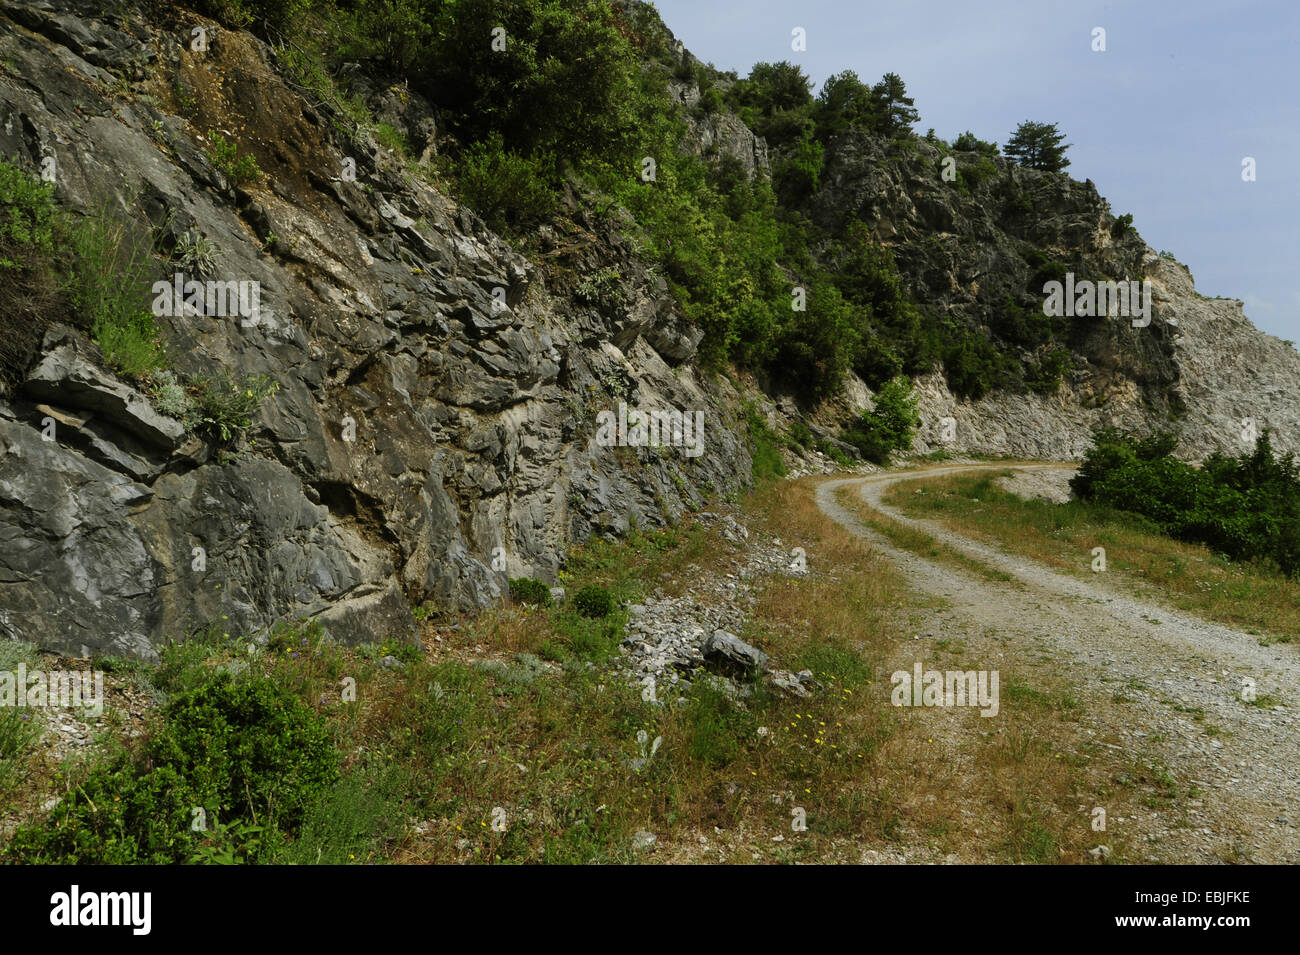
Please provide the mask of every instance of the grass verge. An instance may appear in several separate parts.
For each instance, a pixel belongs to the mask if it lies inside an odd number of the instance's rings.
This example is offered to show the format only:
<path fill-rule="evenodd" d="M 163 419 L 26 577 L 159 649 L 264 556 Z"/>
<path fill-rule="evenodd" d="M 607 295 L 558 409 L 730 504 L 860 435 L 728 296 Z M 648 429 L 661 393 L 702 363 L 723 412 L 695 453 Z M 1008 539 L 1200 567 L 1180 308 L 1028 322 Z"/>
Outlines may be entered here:
<path fill-rule="evenodd" d="M 1083 862 L 1094 835 L 1078 810 L 1124 770 L 1084 735 L 1071 691 L 1016 665 L 1003 665 L 1013 688 L 1000 718 L 984 719 L 968 708 L 899 708 L 891 705 L 889 673 L 916 654 L 903 621 L 912 605 L 905 581 L 877 552 L 820 514 L 811 482 L 770 483 L 746 502 L 745 522 L 806 551 L 809 574 L 761 578 L 743 635 L 787 668 L 812 670 L 821 687 L 807 700 L 777 696 L 759 685 L 737 702 L 703 678 L 671 705 L 652 704 L 608 668 L 624 629 L 624 609 L 594 619 L 575 612 L 571 599 L 551 608 L 515 606 L 465 619 L 422 607 L 426 651 L 395 644 L 347 648 L 330 643 L 311 625 L 279 629 L 260 650 L 215 630 L 169 646 L 157 667 L 113 664 L 109 671 L 149 687 L 163 702 L 146 734 L 99 760 L 67 767 L 58 778 L 62 795 L 85 791 L 51 816 L 32 808 L 18 848 L 75 846 L 78 859 L 131 858 L 120 842 L 141 838 L 120 820 L 150 817 L 152 844 L 193 862 L 558 862 L 857 862 L 865 858 L 928 861 L 953 853 L 965 861 Z M 640 600 L 653 590 L 684 595 L 705 575 L 715 580 L 736 569 L 740 552 L 713 529 L 688 525 L 576 549 L 567 562 L 565 588 L 603 587 L 619 601 Z M 242 709 L 244 699 L 274 711 L 310 709 L 294 724 L 327 734 L 338 770 L 307 790 L 286 790 L 279 781 L 293 751 L 272 747 L 260 769 L 255 729 L 207 733 L 203 761 L 170 747 L 208 706 L 232 727 L 254 726 Z M 164 794 L 139 783 L 164 756 L 178 778 L 167 792 L 196 791 L 214 806 L 205 829 L 192 828 L 192 808 L 163 802 L 159 815 L 103 807 L 105 760 L 122 790 L 160 800 Z M 945 665 L 966 664 L 973 647 L 955 641 L 936 649 Z M 86 838 L 32 833 L 71 825 Z M 215 682 L 247 690 L 208 691 Z"/>
<path fill-rule="evenodd" d="M 1107 581 L 1116 581 L 1145 598 L 1156 600 L 1197 616 L 1260 635 L 1263 643 L 1292 642 L 1300 631 L 1300 582 L 1279 573 L 1230 560 L 1201 545 L 1179 542 L 1164 535 L 1139 516 L 1078 500 L 1062 504 L 1022 498 L 999 487 L 996 479 L 1005 472 L 958 474 L 928 479 L 920 495 L 911 481 L 888 488 L 883 501 L 911 517 L 938 521 L 944 526 L 971 539 L 990 543 L 1054 569 L 1080 576 L 1093 575 L 1093 547 L 1105 548 Z"/>

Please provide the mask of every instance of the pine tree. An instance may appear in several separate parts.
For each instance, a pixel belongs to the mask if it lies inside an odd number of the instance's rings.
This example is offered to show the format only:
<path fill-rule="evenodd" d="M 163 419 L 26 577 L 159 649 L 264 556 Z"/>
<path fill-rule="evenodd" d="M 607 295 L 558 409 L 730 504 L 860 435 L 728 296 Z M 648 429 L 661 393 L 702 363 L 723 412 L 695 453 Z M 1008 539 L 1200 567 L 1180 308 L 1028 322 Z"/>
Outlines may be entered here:
<path fill-rule="evenodd" d="M 906 88 L 901 77 L 894 73 L 886 73 L 880 82 L 873 86 L 871 92 L 878 124 L 877 131 L 885 135 L 897 135 L 911 132 L 913 125 L 920 120 L 919 112 L 914 108 L 914 99 L 906 95 Z"/>
<path fill-rule="evenodd" d="M 1065 150 L 1072 144 L 1061 144 L 1066 135 L 1059 131 L 1056 123 L 1050 124 L 1027 121 L 1019 125 L 1005 146 L 1005 154 L 1024 167 L 1051 172 L 1061 172 L 1071 164 L 1065 156 Z"/>
<path fill-rule="evenodd" d="M 819 138 L 827 142 L 846 129 L 856 127 L 872 129 L 873 105 L 871 88 L 861 82 L 856 73 L 849 69 L 827 78 L 817 99 L 816 114 Z"/>

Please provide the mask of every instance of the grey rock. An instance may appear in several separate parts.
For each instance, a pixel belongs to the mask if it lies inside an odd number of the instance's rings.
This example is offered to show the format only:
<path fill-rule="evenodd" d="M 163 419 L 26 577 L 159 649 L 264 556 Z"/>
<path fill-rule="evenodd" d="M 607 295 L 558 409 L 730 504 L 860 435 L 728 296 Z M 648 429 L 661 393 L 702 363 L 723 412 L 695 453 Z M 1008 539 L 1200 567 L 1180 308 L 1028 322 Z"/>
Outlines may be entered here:
<path fill-rule="evenodd" d="M 810 696 L 813 679 L 811 672 L 806 670 L 796 674 L 786 670 L 775 669 L 768 672 L 766 679 L 775 689 L 786 694 L 802 698 Z"/>
<path fill-rule="evenodd" d="M 27 396 L 69 409 L 87 412 L 147 443 L 168 450 L 177 447 L 185 431 L 181 423 L 156 411 L 145 397 L 107 372 L 96 367 L 70 337 L 67 329 L 55 329 L 46 338 L 47 351 L 29 375 L 22 389 Z"/>
<path fill-rule="evenodd" d="M 723 671 L 746 677 L 756 674 L 766 665 L 768 658 L 766 654 L 746 643 L 733 634 L 723 630 L 716 630 L 704 644 L 703 653 L 705 661 Z"/>

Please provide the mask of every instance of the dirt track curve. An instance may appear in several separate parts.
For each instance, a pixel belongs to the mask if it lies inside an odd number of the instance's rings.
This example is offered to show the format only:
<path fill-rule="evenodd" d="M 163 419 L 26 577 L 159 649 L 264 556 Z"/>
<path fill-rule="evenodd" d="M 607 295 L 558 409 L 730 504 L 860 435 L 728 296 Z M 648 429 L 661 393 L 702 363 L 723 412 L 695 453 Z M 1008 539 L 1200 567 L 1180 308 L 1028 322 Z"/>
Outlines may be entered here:
<path fill-rule="evenodd" d="M 1259 637 L 1198 619 L 1121 592 L 1098 573 L 1094 578 L 1073 578 L 959 535 L 934 522 L 909 518 L 882 503 L 883 492 L 892 484 L 969 471 L 1027 471 L 1074 466 L 979 464 L 941 467 L 826 481 L 817 487 L 817 500 L 822 512 L 896 562 L 914 588 L 947 601 L 942 624 L 946 633 L 991 633 L 1060 662 L 1064 676 L 1084 697 L 1108 698 L 1122 690 L 1127 706 L 1091 708 L 1116 725 L 1097 727 L 1100 735 L 1159 752 L 1182 784 L 1200 790 L 1175 812 L 1156 810 L 1128 822 L 1134 843 L 1149 844 L 1134 861 L 1300 863 L 1300 726 L 1294 705 L 1300 690 L 1300 654 L 1293 645 L 1260 646 Z M 897 522 L 922 529 L 937 540 L 1019 581 L 1022 587 L 1001 583 L 903 550 L 866 526 L 835 498 L 841 488 L 853 488 L 869 507 Z M 1283 707 L 1278 709 L 1246 705 L 1240 697 L 1245 678 Z M 1092 557 L 1084 551 L 1080 564 L 1087 567 Z M 1206 723 L 1219 729 L 1217 736 L 1207 734 Z M 1191 718 L 1200 710 L 1205 723 Z"/>

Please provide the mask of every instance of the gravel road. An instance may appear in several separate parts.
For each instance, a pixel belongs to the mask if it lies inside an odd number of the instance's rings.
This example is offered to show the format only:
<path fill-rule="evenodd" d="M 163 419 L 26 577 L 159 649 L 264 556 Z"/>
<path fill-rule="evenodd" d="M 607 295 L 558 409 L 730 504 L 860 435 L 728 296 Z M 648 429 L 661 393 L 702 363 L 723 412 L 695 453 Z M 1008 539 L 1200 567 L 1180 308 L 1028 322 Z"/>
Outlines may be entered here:
<path fill-rule="evenodd" d="M 979 470 L 1033 472 L 1074 466 L 990 464 L 939 467 L 827 481 L 818 486 L 818 503 L 825 514 L 896 562 L 916 589 L 945 599 L 943 625 L 947 633 L 991 633 L 1060 662 L 1063 676 L 1086 699 L 1110 699 L 1122 691 L 1126 705 L 1089 707 L 1091 716 L 1110 723 L 1094 728 L 1100 738 L 1121 740 L 1107 745 L 1159 751 L 1183 789 L 1196 788 L 1174 811 L 1158 809 L 1125 821 L 1133 841 L 1150 845 L 1137 856 L 1153 862 L 1209 862 L 1300 863 L 1300 725 L 1293 715 L 1300 684 L 1300 653 L 1291 645 L 1260 646 L 1259 637 L 1210 623 L 1124 593 L 1101 574 L 1083 579 L 1072 578 L 958 535 L 933 522 L 912 519 L 881 503 L 886 488 L 898 482 Z M 837 490 L 850 487 L 872 508 L 898 522 L 918 527 L 943 543 L 1014 577 L 1022 586 L 1002 584 L 903 550 L 868 528 L 836 499 Z M 1254 680 L 1256 697 L 1267 697 L 1278 705 L 1247 705 L 1242 698 L 1244 680 Z"/>

